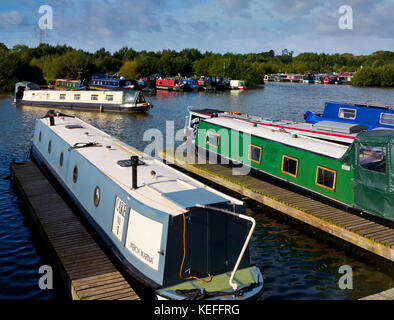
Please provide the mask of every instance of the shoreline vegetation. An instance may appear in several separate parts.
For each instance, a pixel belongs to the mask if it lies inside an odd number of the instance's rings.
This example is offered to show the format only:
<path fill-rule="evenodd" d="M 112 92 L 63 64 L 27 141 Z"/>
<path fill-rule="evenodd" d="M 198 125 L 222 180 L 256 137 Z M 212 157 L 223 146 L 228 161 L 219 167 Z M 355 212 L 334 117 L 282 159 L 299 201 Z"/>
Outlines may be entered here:
<path fill-rule="evenodd" d="M 202 53 L 197 49 L 184 49 L 178 52 L 174 50 L 152 51 L 136 51 L 131 48 L 125 47 L 111 54 L 103 48 L 93 53 L 83 51 L 64 45 L 55 46 L 44 44 L 31 48 L 25 45 L 16 45 L 10 48 L 0 42 L 0 93 L 13 93 L 15 83 L 24 80 L 44 85 L 61 78 L 72 79 L 90 79 L 92 74 L 101 74 L 118 72 L 122 76 L 132 79 L 136 79 L 158 73 L 163 77 L 176 76 L 188 77 L 196 75 L 210 75 L 219 77 L 245 80 L 249 87 L 264 82 L 264 74 L 283 73 L 296 73 L 300 74 L 312 72 L 326 73 L 335 72 L 355 72 L 352 83 L 355 86 L 394 87 L 394 51 L 377 51 L 369 55 L 356 56 L 350 53 L 339 54 L 309 53 L 308 52 L 293 56 L 293 52 L 285 49 L 278 55 L 272 50 L 266 52 L 241 54 L 228 53 L 222 54 L 211 52 Z"/>

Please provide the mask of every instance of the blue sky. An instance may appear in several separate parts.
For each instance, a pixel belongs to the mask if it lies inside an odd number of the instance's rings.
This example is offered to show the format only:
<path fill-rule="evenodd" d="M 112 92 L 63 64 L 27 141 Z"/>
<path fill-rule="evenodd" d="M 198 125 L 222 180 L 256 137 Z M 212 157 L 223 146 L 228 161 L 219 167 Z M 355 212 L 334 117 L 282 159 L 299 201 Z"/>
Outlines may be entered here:
<path fill-rule="evenodd" d="M 38 10 L 41 5 L 50 5 L 53 9 L 53 30 L 46 30 L 46 41 L 51 44 L 65 44 L 92 52 L 103 47 L 112 52 L 126 46 L 139 50 L 156 51 L 166 49 L 196 48 L 203 51 L 243 53 L 267 51 L 272 49 L 279 53 L 286 48 L 296 53 L 311 52 L 369 54 L 378 50 L 387 50 L 394 51 L 394 0 L 206 0 L 48 0 L 44 1 L 32 0 L 20 0 L 12 2 L 0 0 L 0 41 L 11 47 L 16 44 L 37 45 L 39 41 L 38 21 L 40 17 Z M 349 5 L 353 10 L 353 30 L 341 30 L 337 24 L 341 16 L 338 11 L 341 5 Z"/>

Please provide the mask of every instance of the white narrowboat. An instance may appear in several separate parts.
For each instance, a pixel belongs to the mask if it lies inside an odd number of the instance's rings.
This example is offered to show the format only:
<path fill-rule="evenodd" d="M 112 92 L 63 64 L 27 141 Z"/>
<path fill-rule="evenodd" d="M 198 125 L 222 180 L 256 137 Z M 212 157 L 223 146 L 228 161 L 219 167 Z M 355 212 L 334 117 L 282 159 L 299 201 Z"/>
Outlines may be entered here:
<path fill-rule="evenodd" d="M 222 193 L 133 148 L 76 117 L 70 117 L 50 110 L 45 117 L 36 120 L 31 156 L 56 184 L 65 191 L 108 248 L 130 276 L 154 290 L 158 299 L 183 300 L 187 299 L 228 300 L 252 299 L 261 296 L 263 288 L 263 278 L 259 268 L 250 264 L 249 244 L 255 225 L 254 219 L 245 215 L 245 207 L 243 202 Z"/>
<path fill-rule="evenodd" d="M 139 112 L 146 112 L 154 106 L 146 101 L 142 92 L 133 90 L 109 91 L 81 90 L 72 91 L 68 90 L 45 90 L 29 89 L 33 86 L 27 82 L 18 82 L 15 87 L 15 94 L 14 103 L 17 104 L 46 107 L 55 108 L 61 108 L 83 110 L 91 110 L 103 112 L 128 112 L 132 113 Z"/>

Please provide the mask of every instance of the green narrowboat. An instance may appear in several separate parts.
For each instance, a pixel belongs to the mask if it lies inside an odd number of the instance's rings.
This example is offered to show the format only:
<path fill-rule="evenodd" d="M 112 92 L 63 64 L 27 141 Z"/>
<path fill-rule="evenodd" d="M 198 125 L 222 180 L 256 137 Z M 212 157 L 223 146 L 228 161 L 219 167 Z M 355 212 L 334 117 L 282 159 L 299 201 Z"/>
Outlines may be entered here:
<path fill-rule="evenodd" d="M 261 172 L 301 188 L 310 191 L 312 195 L 319 195 L 378 217 L 384 218 L 391 223 L 394 219 L 394 130 L 375 130 L 358 134 L 351 145 L 347 146 L 310 137 L 295 134 L 282 129 L 274 129 L 243 121 L 233 117 L 218 116 L 214 114 L 209 118 L 199 120 L 194 138 L 194 142 L 197 148 L 218 156 L 221 161 L 225 160 L 238 163 L 252 173 Z"/>

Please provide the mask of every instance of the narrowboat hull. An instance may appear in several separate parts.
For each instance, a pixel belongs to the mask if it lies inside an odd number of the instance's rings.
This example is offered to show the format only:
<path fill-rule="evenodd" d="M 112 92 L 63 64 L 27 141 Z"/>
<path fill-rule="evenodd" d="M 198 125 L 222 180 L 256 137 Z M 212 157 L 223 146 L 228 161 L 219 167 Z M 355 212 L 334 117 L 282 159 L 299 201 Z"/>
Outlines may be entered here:
<path fill-rule="evenodd" d="M 58 102 L 36 101 L 23 100 L 15 100 L 15 104 L 20 105 L 24 105 L 42 107 L 49 108 L 53 109 L 55 107 L 61 109 L 80 110 L 106 112 L 111 112 L 134 113 L 145 113 L 154 106 L 150 104 L 146 105 L 137 105 L 125 107 L 124 105 L 120 104 L 113 104 L 91 103 L 86 103 L 64 102 Z"/>
<path fill-rule="evenodd" d="M 156 89 L 160 90 L 175 91 L 183 91 L 184 89 L 183 87 L 177 86 L 170 86 L 156 85 Z"/>
<path fill-rule="evenodd" d="M 45 118 L 36 121 L 35 131 L 32 143 L 31 156 L 43 170 L 66 194 L 70 198 L 126 272 L 134 279 L 153 290 L 163 290 L 167 292 L 174 286 L 185 284 L 191 275 L 202 276 L 213 274 L 212 285 L 215 289 L 220 282 L 221 277 L 234 267 L 233 274 L 235 280 L 248 269 L 256 276 L 243 286 L 237 286 L 244 296 L 239 295 L 230 280 L 223 293 L 209 292 L 211 299 L 242 299 L 254 296 L 263 291 L 263 280 L 260 270 L 249 263 L 249 252 L 247 247 L 255 225 L 254 220 L 243 215 L 245 209 L 243 203 L 207 186 L 121 142 L 81 120 L 61 114 L 50 111 Z M 188 296 L 184 294 L 168 295 L 169 299 L 183 300 Z M 133 168 L 127 165 L 127 161 L 133 162 L 137 158 Z M 253 221 L 251 228 L 244 220 Z M 219 245 L 224 241 L 226 246 Z"/>
<path fill-rule="evenodd" d="M 45 174 L 57 187 L 66 192 L 67 195 L 77 207 L 79 211 L 88 222 L 95 232 L 104 243 L 105 245 L 114 256 L 121 264 L 122 268 L 131 278 L 136 280 L 154 291 L 161 286 L 153 281 L 142 273 L 129 262 L 118 248 L 113 243 L 113 242 L 104 230 L 92 217 L 79 200 L 65 183 L 61 177 L 53 170 L 51 166 L 33 144 L 31 148 L 31 158 L 41 169 Z"/>

